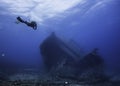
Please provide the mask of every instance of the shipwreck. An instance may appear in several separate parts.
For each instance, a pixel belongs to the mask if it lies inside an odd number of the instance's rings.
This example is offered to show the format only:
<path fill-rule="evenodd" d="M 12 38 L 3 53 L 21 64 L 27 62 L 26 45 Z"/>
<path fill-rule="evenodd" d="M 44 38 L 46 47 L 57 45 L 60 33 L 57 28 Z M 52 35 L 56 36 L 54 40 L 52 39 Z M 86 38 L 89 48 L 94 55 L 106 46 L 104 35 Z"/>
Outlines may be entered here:
<path fill-rule="evenodd" d="M 76 80 L 87 79 L 92 80 L 91 77 L 91 76 L 93 77 L 93 81 L 98 80 L 102 80 L 107 78 L 104 77 L 106 77 L 103 70 L 104 70 L 104 62 L 100 55 L 98 55 L 98 50 L 96 47 L 94 50 L 87 54 L 83 56 L 82 57 L 81 52 L 76 48 L 80 48 L 78 47 L 80 46 L 74 47 L 73 43 L 72 45 L 59 37 L 54 33 L 51 34 L 51 35 L 46 38 L 40 46 L 40 52 L 43 58 L 44 63 L 46 71 L 52 75 L 53 76 L 61 78 L 66 78 Z"/>

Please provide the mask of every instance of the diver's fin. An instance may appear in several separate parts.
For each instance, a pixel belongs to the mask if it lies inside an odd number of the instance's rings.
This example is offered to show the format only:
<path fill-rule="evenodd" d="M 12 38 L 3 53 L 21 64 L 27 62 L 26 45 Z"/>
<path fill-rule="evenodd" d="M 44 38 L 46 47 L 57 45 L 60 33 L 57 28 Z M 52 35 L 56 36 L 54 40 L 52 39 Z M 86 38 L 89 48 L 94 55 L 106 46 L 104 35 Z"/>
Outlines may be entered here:
<path fill-rule="evenodd" d="M 21 22 L 19 21 L 15 21 L 16 24 L 19 24 Z"/>

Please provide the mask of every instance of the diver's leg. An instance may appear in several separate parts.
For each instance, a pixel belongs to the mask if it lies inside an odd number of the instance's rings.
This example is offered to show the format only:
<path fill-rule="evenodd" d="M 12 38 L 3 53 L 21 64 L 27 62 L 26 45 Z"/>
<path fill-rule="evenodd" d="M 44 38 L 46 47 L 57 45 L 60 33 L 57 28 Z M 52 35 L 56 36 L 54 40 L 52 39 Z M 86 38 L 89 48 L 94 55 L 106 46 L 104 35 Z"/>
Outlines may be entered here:
<path fill-rule="evenodd" d="M 32 26 L 30 25 L 32 24 L 26 21 L 23 22 L 28 26 Z"/>
<path fill-rule="evenodd" d="M 17 17 L 17 20 L 23 23 L 25 22 L 19 17 Z"/>

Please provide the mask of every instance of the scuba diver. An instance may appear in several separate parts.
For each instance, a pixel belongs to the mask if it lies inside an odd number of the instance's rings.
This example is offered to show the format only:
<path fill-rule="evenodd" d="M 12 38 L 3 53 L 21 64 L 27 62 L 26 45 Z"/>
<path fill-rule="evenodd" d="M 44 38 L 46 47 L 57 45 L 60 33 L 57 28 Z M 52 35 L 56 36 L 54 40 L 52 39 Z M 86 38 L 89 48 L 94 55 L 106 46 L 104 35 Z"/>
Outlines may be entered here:
<path fill-rule="evenodd" d="M 22 19 L 20 19 L 22 18 L 18 16 L 17 19 L 19 22 L 24 23 L 28 26 L 33 28 L 35 31 L 37 28 L 37 23 L 34 21 L 29 22 L 25 21 Z"/>

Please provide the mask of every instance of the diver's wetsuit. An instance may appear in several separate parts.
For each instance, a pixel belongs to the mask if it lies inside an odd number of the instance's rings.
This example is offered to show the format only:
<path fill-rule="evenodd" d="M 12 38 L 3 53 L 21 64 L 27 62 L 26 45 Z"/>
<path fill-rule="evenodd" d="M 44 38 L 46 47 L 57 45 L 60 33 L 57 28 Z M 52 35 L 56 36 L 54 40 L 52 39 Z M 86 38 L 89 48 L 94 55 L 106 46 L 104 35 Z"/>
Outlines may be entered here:
<path fill-rule="evenodd" d="M 17 17 L 17 20 L 21 22 L 21 23 L 25 23 L 26 25 L 32 27 L 35 31 L 37 29 L 37 25 L 35 21 L 28 22 L 23 20 L 19 17 Z"/>
<path fill-rule="evenodd" d="M 29 23 L 30 22 L 24 21 L 25 24 L 31 27 L 35 30 L 37 29 L 37 25 L 36 22 L 33 21 Z"/>

